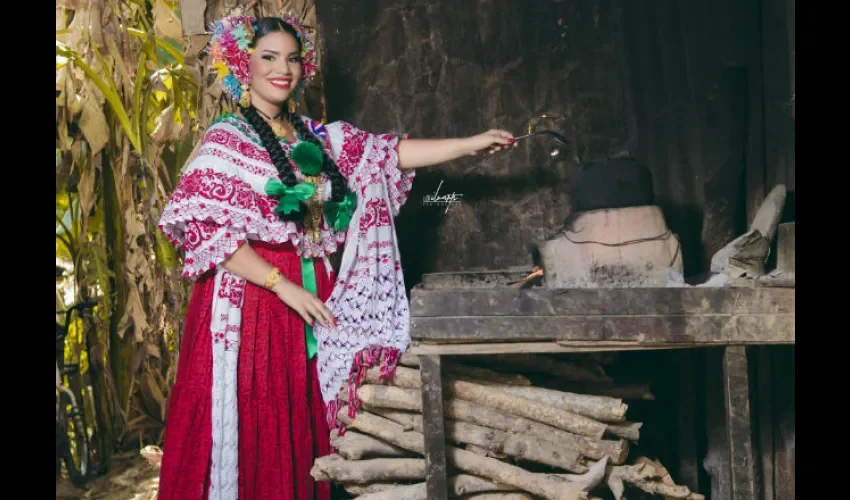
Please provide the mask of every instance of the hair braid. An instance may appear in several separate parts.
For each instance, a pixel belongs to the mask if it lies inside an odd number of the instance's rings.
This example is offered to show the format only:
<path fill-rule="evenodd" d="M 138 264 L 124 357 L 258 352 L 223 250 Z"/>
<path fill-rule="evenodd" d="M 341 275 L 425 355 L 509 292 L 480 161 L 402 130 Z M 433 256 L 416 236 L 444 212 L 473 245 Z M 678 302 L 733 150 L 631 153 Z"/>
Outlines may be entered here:
<path fill-rule="evenodd" d="M 335 202 L 342 201 L 348 189 L 346 181 L 335 163 L 325 151 L 321 142 L 312 132 L 301 117 L 294 113 L 289 115 L 288 119 L 302 140 L 307 141 L 316 145 L 322 150 L 324 160 L 322 170 L 331 182 L 332 190 L 331 200 Z"/>
<path fill-rule="evenodd" d="M 288 156 L 281 146 L 276 136 L 271 127 L 259 114 L 253 105 L 246 108 L 241 108 L 241 112 L 248 122 L 259 136 L 264 147 L 269 154 L 271 159 L 279 174 L 282 183 L 287 186 L 291 187 L 297 184 L 297 179 L 290 164 Z M 304 215 L 302 211 L 279 215 L 283 220 L 295 222 L 303 221 Z"/>

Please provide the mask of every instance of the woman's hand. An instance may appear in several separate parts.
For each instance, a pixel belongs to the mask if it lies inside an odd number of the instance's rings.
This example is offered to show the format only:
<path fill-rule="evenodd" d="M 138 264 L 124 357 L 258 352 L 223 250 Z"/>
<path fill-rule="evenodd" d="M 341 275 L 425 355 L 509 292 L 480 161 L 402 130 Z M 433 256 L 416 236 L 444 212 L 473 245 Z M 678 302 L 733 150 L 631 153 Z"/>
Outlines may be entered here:
<path fill-rule="evenodd" d="M 326 327 L 335 325 L 335 320 L 330 312 L 318 298 L 300 286 L 294 284 L 283 276 L 278 275 L 279 279 L 271 289 L 284 303 L 295 311 L 307 322 L 312 326 L 315 321 Z M 274 268 L 253 250 L 250 244 L 242 244 L 224 263 L 225 268 L 230 272 L 258 286 L 266 287 L 265 282 Z"/>
<path fill-rule="evenodd" d="M 475 155 L 487 149 L 491 154 L 509 146 L 514 143 L 513 134 L 504 130 L 492 129 L 485 132 L 465 139 L 471 155 Z"/>
<path fill-rule="evenodd" d="M 271 290 L 287 305 L 299 314 L 306 322 L 312 326 L 316 320 L 323 326 L 327 327 L 332 326 L 336 326 L 335 320 L 330 312 L 323 303 L 314 295 L 303 288 L 287 280 L 280 280 Z"/>

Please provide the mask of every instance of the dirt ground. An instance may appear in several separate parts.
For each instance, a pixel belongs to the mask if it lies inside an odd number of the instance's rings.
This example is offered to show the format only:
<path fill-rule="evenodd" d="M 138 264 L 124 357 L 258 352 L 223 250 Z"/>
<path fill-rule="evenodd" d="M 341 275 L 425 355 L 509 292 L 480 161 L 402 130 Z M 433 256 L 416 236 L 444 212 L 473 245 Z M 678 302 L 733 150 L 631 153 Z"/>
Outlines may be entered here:
<path fill-rule="evenodd" d="M 83 487 L 76 487 L 67 478 L 63 478 L 57 483 L 56 492 L 56 500 L 155 500 L 158 492 L 160 466 L 162 453 L 158 447 L 149 446 L 141 450 L 113 455 L 111 469 L 106 475 L 92 480 Z M 337 486 L 332 489 L 332 500 L 348 500 L 352 498 L 341 487 Z"/>
<path fill-rule="evenodd" d="M 112 464 L 110 470 L 106 475 L 92 480 L 83 487 L 76 487 L 65 478 L 61 478 L 56 488 L 56 500 L 63 500 L 81 499 L 90 500 L 155 500 L 157 495 L 159 480 L 159 468 L 151 464 L 138 450 L 113 456 Z"/>

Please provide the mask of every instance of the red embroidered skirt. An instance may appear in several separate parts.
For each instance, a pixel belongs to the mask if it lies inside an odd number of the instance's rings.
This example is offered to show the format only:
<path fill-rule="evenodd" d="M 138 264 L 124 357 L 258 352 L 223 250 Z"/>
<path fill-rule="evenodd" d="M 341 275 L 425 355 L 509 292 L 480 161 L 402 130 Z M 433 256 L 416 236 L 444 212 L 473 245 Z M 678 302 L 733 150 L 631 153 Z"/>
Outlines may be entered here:
<path fill-rule="evenodd" d="M 310 475 L 314 458 L 329 454 L 329 432 L 316 369 L 316 359 L 306 360 L 304 320 L 270 291 L 248 283 L 245 290 L 238 364 L 239 454 L 239 500 L 330 500 L 330 483 L 314 482 Z M 196 283 L 189 305 L 180 354 L 176 382 L 170 398 L 163 448 L 163 457 L 158 499 L 163 500 L 204 500 L 208 497 L 211 445 L 212 338 L 210 324 L 215 279 L 211 272 Z M 251 241 L 252 248 L 294 283 L 301 285 L 301 262 L 291 245 L 273 245 Z M 319 299 L 326 300 L 331 293 L 332 285 L 321 259 L 315 259 L 315 270 Z"/>

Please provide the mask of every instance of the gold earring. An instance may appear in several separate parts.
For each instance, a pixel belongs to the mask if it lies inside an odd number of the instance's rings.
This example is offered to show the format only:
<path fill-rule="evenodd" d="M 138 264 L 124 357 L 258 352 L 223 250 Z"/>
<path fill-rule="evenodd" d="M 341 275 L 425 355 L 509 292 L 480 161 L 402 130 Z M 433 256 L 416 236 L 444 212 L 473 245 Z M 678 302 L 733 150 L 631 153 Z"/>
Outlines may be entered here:
<path fill-rule="evenodd" d="M 286 102 L 288 102 L 288 108 L 289 114 L 295 114 L 297 107 L 297 103 L 294 99 L 290 99 Z"/>
<path fill-rule="evenodd" d="M 239 106 L 243 108 L 248 108 L 251 104 L 251 98 L 249 89 L 247 87 L 243 87 L 241 95 L 239 99 Z"/>

